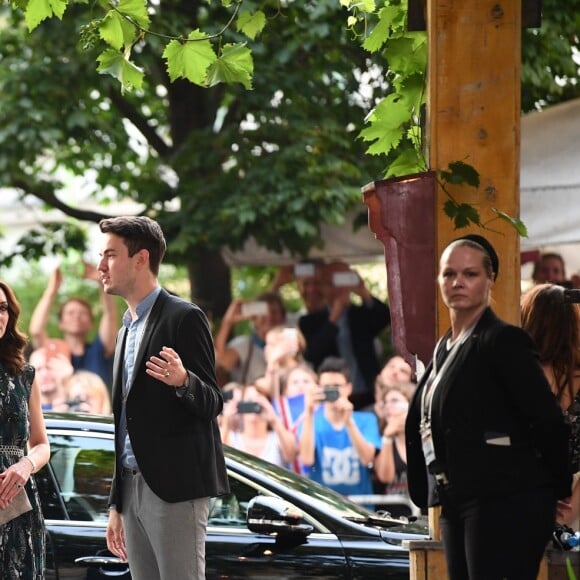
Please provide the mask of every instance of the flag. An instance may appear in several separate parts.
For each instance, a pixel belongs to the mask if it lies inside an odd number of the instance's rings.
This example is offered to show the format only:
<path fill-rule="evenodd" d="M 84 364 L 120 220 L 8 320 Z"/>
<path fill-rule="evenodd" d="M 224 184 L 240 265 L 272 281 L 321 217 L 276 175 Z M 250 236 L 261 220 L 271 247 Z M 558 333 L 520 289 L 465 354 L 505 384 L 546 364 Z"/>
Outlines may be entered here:
<path fill-rule="evenodd" d="M 305 400 L 304 394 L 300 394 L 292 397 L 281 397 L 272 402 L 275 411 L 281 419 L 284 425 L 295 437 L 298 441 L 298 429 L 304 418 Z M 298 460 L 296 458 L 293 463 L 292 468 L 295 472 L 300 474 L 304 472 Z"/>

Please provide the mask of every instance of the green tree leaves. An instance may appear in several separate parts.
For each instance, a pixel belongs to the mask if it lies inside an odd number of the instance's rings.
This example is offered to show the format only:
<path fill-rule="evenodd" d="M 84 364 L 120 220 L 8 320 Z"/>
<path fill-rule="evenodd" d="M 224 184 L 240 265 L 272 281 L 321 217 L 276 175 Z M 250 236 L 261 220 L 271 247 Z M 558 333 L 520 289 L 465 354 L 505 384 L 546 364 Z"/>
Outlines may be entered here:
<path fill-rule="evenodd" d="M 140 89 L 143 83 L 143 71 L 135 66 L 130 60 L 124 58 L 123 54 L 113 49 L 107 49 L 96 58 L 99 63 L 97 70 L 103 74 L 109 74 L 120 82 L 123 90 L 135 88 Z"/>
<path fill-rule="evenodd" d="M 260 10 L 254 13 L 244 9 L 239 15 L 237 23 L 237 29 L 252 40 L 255 40 L 258 35 L 263 29 L 266 23 L 265 13 Z"/>
<path fill-rule="evenodd" d="M 110 10 L 105 16 L 98 27 L 101 39 L 115 50 L 119 51 L 123 48 L 130 48 L 137 37 L 137 28 L 128 20 L 122 16 L 119 12 Z"/>
<path fill-rule="evenodd" d="M 106 0 L 94 4 L 91 19 L 82 26 L 82 45 L 91 50 L 100 40 L 104 46 L 97 57 L 98 71 L 103 74 L 109 74 L 121 83 L 122 92 L 141 88 L 144 80 L 144 69 L 135 60 L 133 49 L 137 42 L 145 42 L 148 36 L 165 39 L 166 45 L 163 52 L 168 74 L 172 80 L 186 79 L 197 85 L 207 87 L 222 83 L 240 83 L 247 89 L 252 88 L 253 56 L 243 40 L 232 43 L 222 43 L 222 36 L 234 24 L 238 32 L 254 41 L 266 25 L 266 16 L 262 10 L 246 10 L 238 12 L 243 0 L 222 0 L 221 5 L 231 11 L 230 18 L 222 29 L 215 34 L 211 35 L 196 28 L 186 35 L 179 35 L 179 30 L 173 30 L 170 35 L 161 34 L 151 28 L 151 20 L 146 0 Z M 18 0 L 13 4 L 24 10 L 26 23 L 30 31 L 38 27 L 41 22 L 54 16 L 61 19 L 69 3 L 74 4 L 73 0 Z M 163 12 L 163 6 L 158 11 Z M 103 14 L 98 14 L 100 8 Z"/>
<path fill-rule="evenodd" d="M 61 20 L 67 7 L 68 0 L 30 0 L 26 3 L 25 18 L 29 31 L 33 30 L 43 21 L 48 18 L 55 16 Z"/>
<path fill-rule="evenodd" d="M 217 58 L 206 35 L 198 30 L 195 30 L 189 35 L 187 40 L 191 42 L 173 40 L 167 45 L 163 53 L 163 57 L 167 62 L 167 69 L 172 82 L 179 78 L 185 78 L 197 85 L 204 86 L 206 77 L 207 70 L 211 64 L 215 62 Z"/>

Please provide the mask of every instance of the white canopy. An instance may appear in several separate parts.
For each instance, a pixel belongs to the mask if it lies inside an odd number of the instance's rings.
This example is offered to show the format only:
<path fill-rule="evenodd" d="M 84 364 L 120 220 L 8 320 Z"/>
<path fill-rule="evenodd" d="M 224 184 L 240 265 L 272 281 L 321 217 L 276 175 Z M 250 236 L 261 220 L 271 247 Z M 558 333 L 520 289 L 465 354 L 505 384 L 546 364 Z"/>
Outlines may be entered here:
<path fill-rule="evenodd" d="M 546 245 L 566 244 L 580 242 L 580 98 L 551 107 L 541 112 L 534 112 L 523 117 L 521 127 L 521 217 L 528 229 L 529 238 L 521 241 L 522 248 L 534 248 Z"/>
<path fill-rule="evenodd" d="M 528 230 L 528 238 L 522 238 L 521 243 L 522 250 L 537 249 L 561 252 L 565 259 L 568 274 L 580 271 L 580 99 L 575 99 L 543 110 L 524 115 L 521 125 L 521 154 L 520 215 Z"/>

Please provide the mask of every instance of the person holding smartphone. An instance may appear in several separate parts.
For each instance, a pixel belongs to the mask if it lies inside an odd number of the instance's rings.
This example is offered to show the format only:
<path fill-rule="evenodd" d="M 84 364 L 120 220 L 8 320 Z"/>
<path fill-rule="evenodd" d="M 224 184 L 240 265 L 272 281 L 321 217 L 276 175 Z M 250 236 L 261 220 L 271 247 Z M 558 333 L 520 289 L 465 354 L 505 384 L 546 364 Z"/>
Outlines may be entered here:
<path fill-rule="evenodd" d="M 334 262 L 324 266 L 323 285 L 326 301 L 324 305 L 301 316 L 298 325 L 306 340 L 306 348 L 303 356 L 317 370 L 324 359 L 330 356 L 339 357 L 345 360 L 349 369 L 352 386 L 351 400 L 357 411 L 374 402 L 374 380 L 381 370 L 375 340 L 390 323 L 390 312 L 388 306 L 370 293 L 361 277 L 344 262 Z M 351 299 L 352 295 L 359 296 L 361 304 L 356 304 Z"/>
<path fill-rule="evenodd" d="M 306 467 L 310 478 L 344 495 L 372 494 L 371 467 L 375 457 L 381 446 L 377 420 L 374 414 L 354 411 L 353 403 L 348 399 L 353 389 L 349 377 L 349 369 L 344 360 L 336 357 L 328 357 L 319 367 L 319 384 L 310 388 L 306 394 L 304 419 L 299 429 L 299 458 L 302 465 Z"/>
<path fill-rule="evenodd" d="M 284 324 L 286 317 L 286 310 L 281 297 L 276 292 L 268 292 L 259 295 L 255 301 L 250 301 L 238 299 L 232 301 L 225 313 L 215 337 L 216 364 L 229 375 L 229 380 L 242 384 L 253 384 L 255 380 L 265 375 L 266 367 L 266 362 L 264 350 L 266 334 L 273 327 Z M 251 333 L 231 336 L 238 324 L 244 321 L 249 321 L 251 326 Z"/>
<path fill-rule="evenodd" d="M 382 435 L 380 452 L 377 456 L 374 463 L 374 471 L 377 479 L 382 485 L 382 489 L 374 491 L 383 494 L 394 494 L 408 496 L 406 444 L 405 437 L 405 424 L 410 402 L 416 388 L 415 383 L 399 383 L 395 382 L 385 387 L 383 391 L 383 417 L 385 424 Z M 408 506 L 396 505 L 383 506 L 388 511 L 395 516 L 410 515 Z M 381 505 L 375 509 L 382 509 Z"/>
<path fill-rule="evenodd" d="M 251 385 L 241 389 L 241 398 L 234 397 L 224 405 L 222 424 L 222 441 L 226 444 L 241 450 L 279 466 L 285 466 L 293 462 L 297 453 L 297 449 L 295 437 L 284 425 L 281 419 L 276 413 L 269 400 L 257 390 L 255 386 Z"/>

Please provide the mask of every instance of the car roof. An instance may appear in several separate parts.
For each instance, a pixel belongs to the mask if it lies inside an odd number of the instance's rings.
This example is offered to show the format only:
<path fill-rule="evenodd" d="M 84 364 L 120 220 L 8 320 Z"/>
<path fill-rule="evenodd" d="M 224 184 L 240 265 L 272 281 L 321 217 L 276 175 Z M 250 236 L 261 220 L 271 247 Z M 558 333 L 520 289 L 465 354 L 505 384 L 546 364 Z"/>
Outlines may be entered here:
<path fill-rule="evenodd" d="M 82 413 L 58 413 L 47 410 L 44 414 L 45 422 L 47 429 L 52 429 L 61 428 L 75 430 L 84 430 L 110 433 L 114 433 L 114 424 L 112 415 L 97 415 Z"/>

